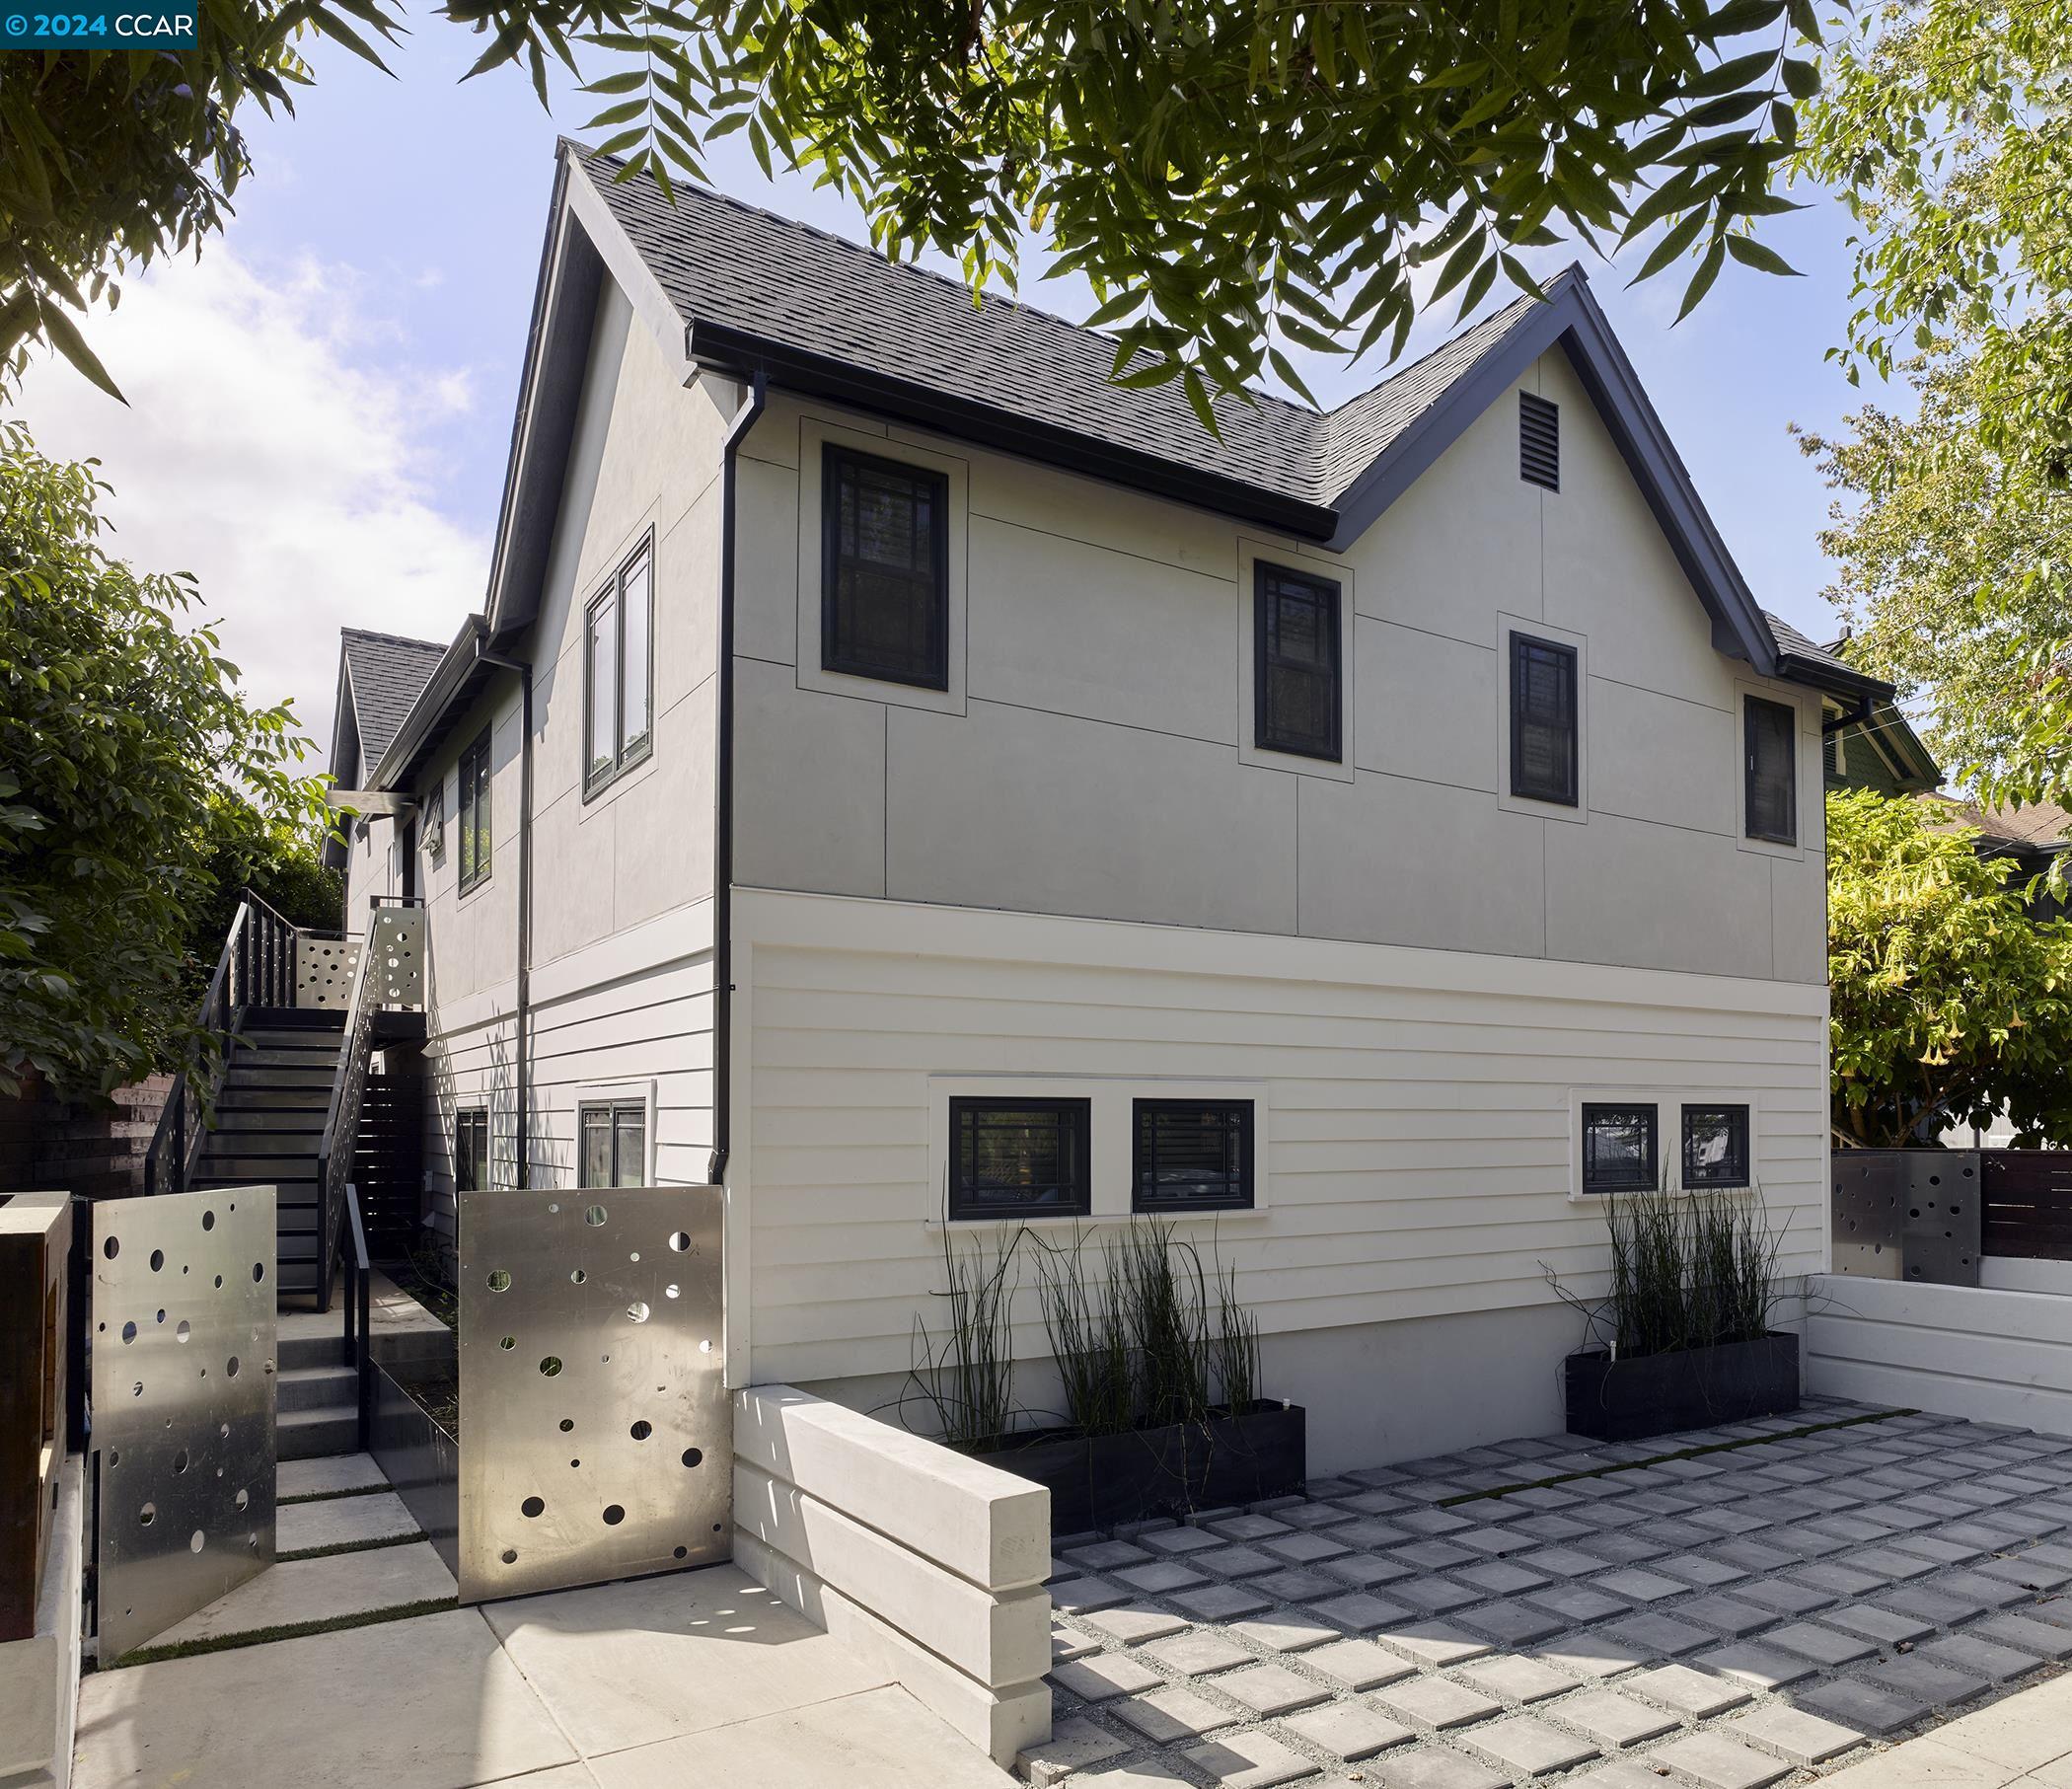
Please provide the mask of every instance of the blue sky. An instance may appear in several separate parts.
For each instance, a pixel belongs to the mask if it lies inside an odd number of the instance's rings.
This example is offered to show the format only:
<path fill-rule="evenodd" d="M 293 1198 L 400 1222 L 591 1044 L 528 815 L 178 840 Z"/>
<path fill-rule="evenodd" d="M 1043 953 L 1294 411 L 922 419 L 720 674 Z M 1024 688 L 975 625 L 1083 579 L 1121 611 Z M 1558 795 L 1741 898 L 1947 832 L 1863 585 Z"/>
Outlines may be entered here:
<path fill-rule="evenodd" d="M 173 266 L 143 282 L 97 338 L 133 401 L 126 412 L 49 369 L 31 381 L 24 408 L 49 450 L 107 459 L 121 549 L 148 563 L 193 568 L 258 695 L 292 693 L 312 729 L 327 737 L 339 619 L 443 639 L 481 596 L 558 132 L 581 135 L 584 102 L 565 94 L 550 119 L 515 69 L 457 84 L 481 40 L 433 16 L 393 55 L 394 80 L 325 46 L 293 119 L 249 121 L 256 167 L 226 237 L 205 247 L 201 267 Z M 1845 215 L 1830 198 L 1774 221 L 1764 234 L 1808 277 L 1776 280 L 1730 262 L 1698 313 L 1673 329 L 1678 270 L 1629 291 L 1619 270 L 1587 261 L 1596 290 L 1758 599 L 1818 638 L 1834 626 L 1819 593 L 1829 578 L 1816 539 L 1830 500 L 1817 472 L 1787 437 L 1787 423 L 1831 430 L 1854 396 L 1824 353 L 1844 333 L 1850 287 Z M 861 238 L 860 215 L 797 178 L 766 182 L 737 137 L 725 139 L 710 171 L 728 192 Z M 1383 376 L 1379 361 L 1322 371 L 1311 383 L 1328 405 Z M 1069 316 L 1091 308 L 1082 286 L 1027 280 L 1023 297 Z M 1412 351 L 1422 351 L 1454 328 L 1450 309 L 1420 324 Z"/>

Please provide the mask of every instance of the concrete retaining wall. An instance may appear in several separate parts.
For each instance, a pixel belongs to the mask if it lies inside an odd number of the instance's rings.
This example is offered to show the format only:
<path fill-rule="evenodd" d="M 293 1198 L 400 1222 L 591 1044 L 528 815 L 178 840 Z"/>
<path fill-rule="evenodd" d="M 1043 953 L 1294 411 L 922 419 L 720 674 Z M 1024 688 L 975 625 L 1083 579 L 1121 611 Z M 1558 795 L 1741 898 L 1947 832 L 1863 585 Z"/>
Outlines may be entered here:
<path fill-rule="evenodd" d="M 901 1682 L 911 1693 L 1003 1765 L 1050 1735 L 1050 1601 L 1045 1589 L 1051 1539 L 1048 1491 L 937 1445 L 787 1385 L 762 1385 L 735 1393 L 735 1562 L 765 1586 Z"/>
<path fill-rule="evenodd" d="M 1809 1284 L 1805 1380 L 1809 1390 L 2032 1429 L 2046 1434 L 2072 1437 L 2072 1300 L 2059 1294 L 1905 1283 L 1817 1275 Z"/>
<path fill-rule="evenodd" d="M 72 1455 L 62 1463 L 35 1634 L 0 1646 L 0 1782 L 7 1789 L 65 1789 L 70 1782 L 80 1673 L 83 1504 L 80 1455 Z"/>

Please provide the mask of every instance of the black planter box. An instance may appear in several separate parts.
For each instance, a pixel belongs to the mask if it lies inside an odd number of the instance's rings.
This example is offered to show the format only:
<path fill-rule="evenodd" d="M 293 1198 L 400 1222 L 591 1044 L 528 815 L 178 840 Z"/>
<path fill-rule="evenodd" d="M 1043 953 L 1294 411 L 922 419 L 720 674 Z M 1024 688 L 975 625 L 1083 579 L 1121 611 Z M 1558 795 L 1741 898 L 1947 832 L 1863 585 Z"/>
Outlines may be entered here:
<path fill-rule="evenodd" d="M 1792 1411 L 1801 1407 L 1798 1335 L 1774 1333 L 1751 1341 L 1616 1360 L 1599 1350 L 1570 1355 L 1566 1363 L 1567 1426 L 1572 1433 L 1604 1441 L 1626 1441 Z"/>
<path fill-rule="evenodd" d="M 1062 1430 L 1044 1431 L 977 1455 L 987 1462 L 1051 1490 L 1053 1533 L 1067 1534 L 1111 1528 L 1121 1523 L 1257 1501 L 1297 1491 L 1306 1475 L 1306 1425 L 1303 1407 L 1263 1400 L 1238 1413 L 1213 1416 L 1205 1421 L 1090 1438 Z"/>

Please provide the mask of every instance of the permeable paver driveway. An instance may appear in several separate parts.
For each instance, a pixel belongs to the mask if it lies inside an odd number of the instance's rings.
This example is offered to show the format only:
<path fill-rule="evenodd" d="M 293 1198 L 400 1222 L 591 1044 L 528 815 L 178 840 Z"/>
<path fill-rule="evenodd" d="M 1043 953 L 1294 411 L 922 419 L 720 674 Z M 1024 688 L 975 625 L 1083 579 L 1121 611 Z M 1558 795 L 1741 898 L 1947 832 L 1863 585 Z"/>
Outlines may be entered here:
<path fill-rule="evenodd" d="M 1058 1539 L 1056 1740 L 1029 1755 L 1033 1779 L 1091 1789 L 1173 1783 L 1254 1789 L 1295 1782 L 1435 1789 L 1586 1782 L 1599 1789 L 1761 1789 L 1869 1765 L 1851 1784 L 1912 1765 L 1887 1748 L 2055 1675 L 2072 1653 L 2072 1442 L 1816 1399 L 1796 1415 L 1628 1445 L 1531 1439 L 1310 1483 L 1305 1497 L 1127 1535 Z"/>

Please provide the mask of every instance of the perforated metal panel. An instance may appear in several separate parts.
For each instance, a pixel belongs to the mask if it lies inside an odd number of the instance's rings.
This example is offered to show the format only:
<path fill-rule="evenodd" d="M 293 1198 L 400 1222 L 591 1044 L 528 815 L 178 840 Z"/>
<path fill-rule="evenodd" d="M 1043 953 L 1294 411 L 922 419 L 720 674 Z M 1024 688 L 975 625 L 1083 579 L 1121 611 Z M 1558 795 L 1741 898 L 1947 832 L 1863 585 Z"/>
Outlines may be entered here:
<path fill-rule="evenodd" d="M 361 943 L 357 938 L 326 938 L 298 932 L 295 939 L 295 1005 L 300 1007 L 345 1009 L 350 1000 Z"/>
<path fill-rule="evenodd" d="M 1835 1151 L 1832 1155 L 1831 1249 L 1833 1272 L 1893 1281 L 1901 1277 L 1900 1244 L 1904 1222 L 1904 1180 L 1901 1165 L 1892 1158 L 1905 1152 L 1870 1151 Z"/>
<path fill-rule="evenodd" d="M 699 1187 L 546 1191 L 491 1190 L 460 1193 L 460 1593 L 473 1602 L 689 1567 L 728 1557 L 732 1468 L 731 1422 L 722 1379 L 720 1188 Z"/>
<path fill-rule="evenodd" d="M 1979 1285 L 1982 1197 L 1979 1156 L 1976 1151 L 1882 1150 L 1837 1152 L 1833 1155 L 1832 1248 L 1834 1271 L 1866 1277 L 1971 1286 Z"/>
<path fill-rule="evenodd" d="M 414 1008 L 423 1006 L 423 965 L 426 925 L 423 908 L 385 908 L 375 911 L 370 928 L 370 947 L 374 953 L 370 967 L 376 979 L 376 996 L 381 1006 Z"/>
<path fill-rule="evenodd" d="M 129 1652 L 272 1564 L 275 1547 L 275 1196 L 273 1188 L 240 1187 L 100 1202 L 94 1206 L 92 1319 L 93 1439 L 99 1457 L 99 1634 L 104 1663 Z"/>

